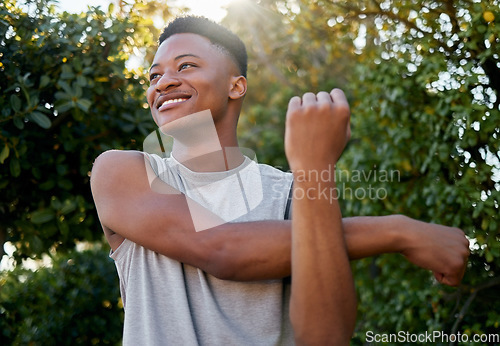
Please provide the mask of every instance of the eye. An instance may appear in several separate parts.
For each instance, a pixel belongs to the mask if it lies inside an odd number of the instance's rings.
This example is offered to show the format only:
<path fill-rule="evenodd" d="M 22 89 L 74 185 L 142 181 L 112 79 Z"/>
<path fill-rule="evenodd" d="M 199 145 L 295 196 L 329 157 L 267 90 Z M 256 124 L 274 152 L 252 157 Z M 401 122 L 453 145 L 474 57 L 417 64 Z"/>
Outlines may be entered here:
<path fill-rule="evenodd" d="M 177 70 L 181 71 L 191 67 L 193 67 L 197 66 L 191 63 L 182 63 L 179 67 L 179 69 Z"/>
<path fill-rule="evenodd" d="M 149 80 L 151 81 L 157 78 L 161 77 L 162 76 L 158 73 L 153 73 L 149 76 Z"/>
<path fill-rule="evenodd" d="M 158 78 L 159 76 L 160 78 L 160 74 L 156 73 L 152 73 L 151 75 L 150 73 L 150 81 L 152 81 Z"/>

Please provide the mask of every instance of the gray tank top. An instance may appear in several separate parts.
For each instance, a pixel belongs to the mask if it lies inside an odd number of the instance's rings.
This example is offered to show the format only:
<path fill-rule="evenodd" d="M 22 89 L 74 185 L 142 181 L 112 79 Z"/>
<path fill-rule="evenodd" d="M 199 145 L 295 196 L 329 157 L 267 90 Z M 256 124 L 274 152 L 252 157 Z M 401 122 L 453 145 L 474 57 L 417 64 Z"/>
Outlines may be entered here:
<path fill-rule="evenodd" d="M 196 268 L 181 263 L 142 247 L 128 240 L 124 241 L 111 255 L 115 262 L 120 280 L 120 287 L 125 313 L 123 345 L 293 345 L 293 334 L 289 318 L 290 279 L 249 282 L 237 282 L 220 280 Z M 292 175 L 269 166 L 257 163 L 247 158 L 241 166 L 226 172 L 205 173 L 193 172 L 172 158 L 165 158 L 152 154 L 145 154 L 158 177 L 228 222 L 237 222 L 284 219 L 292 180 Z"/>

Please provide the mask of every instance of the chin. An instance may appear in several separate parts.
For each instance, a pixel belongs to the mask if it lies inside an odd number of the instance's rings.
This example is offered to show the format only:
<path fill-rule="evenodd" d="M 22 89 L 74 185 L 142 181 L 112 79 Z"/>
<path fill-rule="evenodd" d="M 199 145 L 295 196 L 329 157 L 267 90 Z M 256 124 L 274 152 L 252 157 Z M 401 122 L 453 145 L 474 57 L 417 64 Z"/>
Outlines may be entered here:
<path fill-rule="evenodd" d="M 187 113 L 173 110 L 168 110 L 170 111 L 166 111 L 159 113 L 156 114 L 155 121 L 158 126 L 161 127 L 172 122 L 185 116 L 189 114 L 191 114 L 191 112 Z"/>

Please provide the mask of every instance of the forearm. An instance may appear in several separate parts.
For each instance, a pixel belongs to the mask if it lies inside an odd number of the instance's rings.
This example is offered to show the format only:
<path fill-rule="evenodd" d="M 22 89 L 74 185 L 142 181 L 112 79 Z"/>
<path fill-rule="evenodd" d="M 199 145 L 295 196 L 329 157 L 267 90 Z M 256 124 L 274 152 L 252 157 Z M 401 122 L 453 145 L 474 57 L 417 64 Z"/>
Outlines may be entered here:
<path fill-rule="evenodd" d="M 367 216 L 343 218 L 342 222 L 349 259 L 352 260 L 360 259 L 386 253 L 393 253 L 402 251 L 406 241 L 410 241 L 408 233 L 411 223 L 416 222 L 410 218 L 403 215 L 389 215 L 387 216 Z"/>
<path fill-rule="evenodd" d="M 227 279 L 243 281 L 282 278 L 291 275 L 291 221 L 286 220 L 282 221 L 264 221 L 241 223 L 228 223 L 200 233 L 200 237 L 206 237 L 216 251 L 206 253 L 210 256 L 219 258 L 205 263 L 219 264 L 224 267 L 221 277 Z M 342 223 L 348 255 L 351 260 L 362 258 L 384 253 L 400 251 L 402 239 L 402 230 L 410 219 L 400 215 L 391 216 L 343 218 Z"/>
<path fill-rule="evenodd" d="M 297 342 L 322 344 L 326 341 L 335 344 L 347 344 L 352 334 L 355 322 L 356 302 L 353 280 L 344 237 L 340 209 L 337 201 L 332 202 L 328 199 L 303 199 L 294 199 L 292 227 L 292 293 L 290 305 L 290 315 Z M 306 190 L 317 188 L 317 182 L 311 183 L 299 183 L 293 188 Z"/>
<path fill-rule="evenodd" d="M 211 274 L 223 279 L 238 281 L 250 281 L 285 278 L 291 274 L 291 244 L 290 221 L 268 220 L 242 223 L 227 223 L 202 232 L 198 232 L 197 236 L 203 238 L 202 242 L 211 250 L 205 252 L 209 258 L 205 263 L 200 263 L 199 268 Z M 211 263 L 211 267 L 206 266 Z"/>

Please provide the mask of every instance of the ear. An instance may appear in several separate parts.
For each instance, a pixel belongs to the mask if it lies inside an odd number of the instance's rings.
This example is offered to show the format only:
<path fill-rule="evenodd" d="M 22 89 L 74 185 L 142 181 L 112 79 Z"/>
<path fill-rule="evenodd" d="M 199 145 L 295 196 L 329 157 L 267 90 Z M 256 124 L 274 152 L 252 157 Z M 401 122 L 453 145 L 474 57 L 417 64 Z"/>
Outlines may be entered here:
<path fill-rule="evenodd" d="M 231 77 L 230 83 L 229 98 L 235 100 L 242 98 L 245 96 L 247 89 L 247 81 L 245 77 L 240 75 L 241 76 L 237 76 Z"/>

